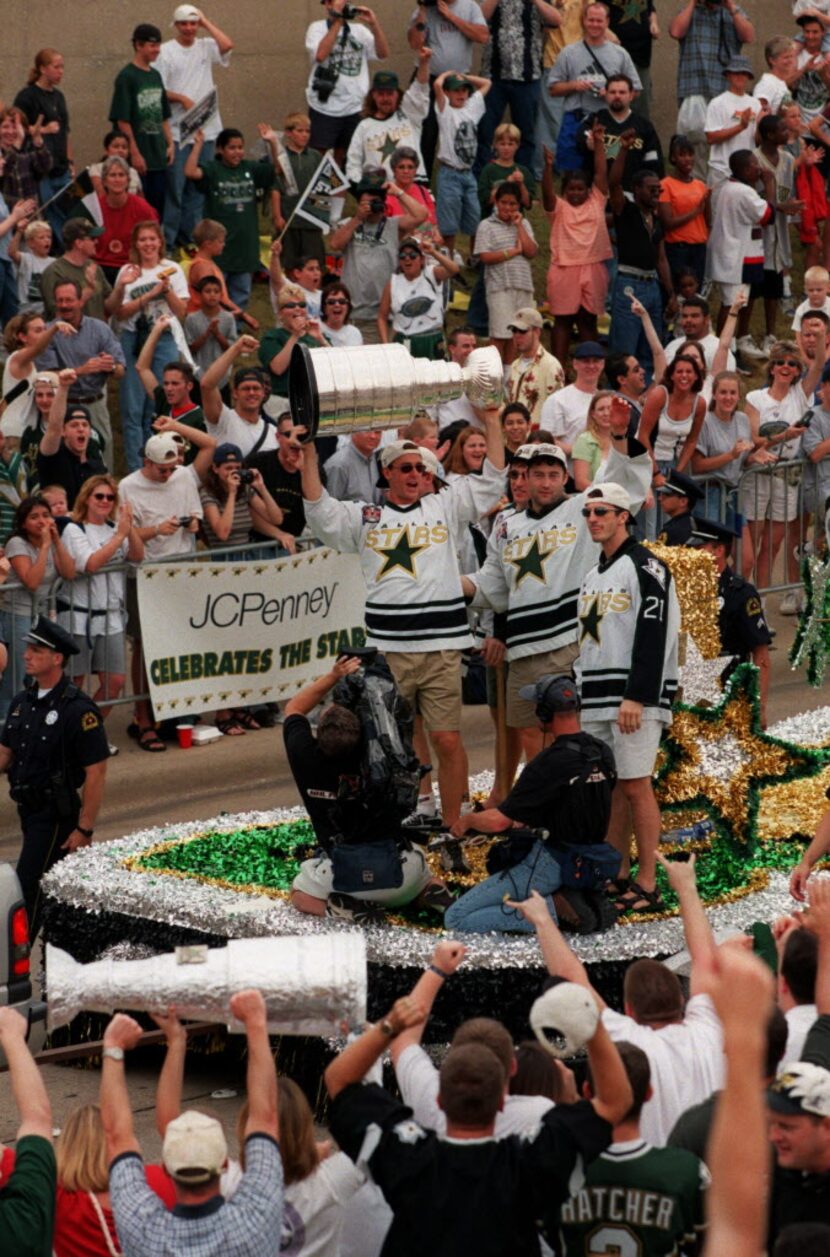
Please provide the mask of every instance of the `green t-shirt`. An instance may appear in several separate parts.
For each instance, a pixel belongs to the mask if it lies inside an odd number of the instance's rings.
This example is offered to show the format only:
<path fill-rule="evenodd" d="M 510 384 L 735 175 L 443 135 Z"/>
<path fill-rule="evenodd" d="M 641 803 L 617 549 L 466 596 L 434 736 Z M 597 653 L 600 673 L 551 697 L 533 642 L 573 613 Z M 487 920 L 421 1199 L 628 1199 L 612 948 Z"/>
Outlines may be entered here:
<path fill-rule="evenodd" d="M 261 363 L 269 371 L 271 384 L 271 393 L 284 398 L 288 397 L 288 370 L 277 376 L 270 369 L 270 362 L 285 346 L 291 334 L 288 330 L 282 327 L 275 327 L 266 332 L 260 343 L 258 354 Z M 311 348 L 320 348 L 320 342 L 309 335 L 303 335 L 298 342 Z"/>
<path fill-rule="evenodd" d="M 271 190 L 275 174 L 269 163 L 242 159 L 238 166 L 232 168 L 217 160 L 200 163 L 203 176 L 199 186 L 205 198 L 204 216 L 222 224 L 227 230 L 225 246 L 218 261 L 224 273 L 254 272 L 260 265 L 257 196 L 258 190 Z"/>
<path fill-rule="evenodd" d="M 136 143 L 147 165 L 148 171 L 165 170 L 167 165 L 166 144 L 163 122 L 170 117 L 171 107 L 166 95 L 161 75 L 153 68 L 144 70 L 130 63 L 121 70 L 116 77 L 109 118 L 114 124 L 121 120 L 126 121 L 132 128 Z"/>
<path fill-rule="evenodd" d="M 57 1180 L 55 1154 L 50 1141 L 38 1135 L 23 1136 L 17 1143 L 15 1167 L 5 1187 L 0 1192 L 0 1254 L 17 1257 L 51 1257 Z"/>
<path fill-rule="evenodd" d="M 494 187 L 506 181 L 511 173 L 517 170 L 521 171 L 524 179 L 524 183 L 531 198 L 535 200 L 537 193 L 535 180 L 529 169 L 514 162 L 508 168 L 490 161 L 482 170 L 478 180 L 478 194 L 482 213 L 486 215 L 492 212 L 493 207 L 490 203 L 490 195 Z"/>

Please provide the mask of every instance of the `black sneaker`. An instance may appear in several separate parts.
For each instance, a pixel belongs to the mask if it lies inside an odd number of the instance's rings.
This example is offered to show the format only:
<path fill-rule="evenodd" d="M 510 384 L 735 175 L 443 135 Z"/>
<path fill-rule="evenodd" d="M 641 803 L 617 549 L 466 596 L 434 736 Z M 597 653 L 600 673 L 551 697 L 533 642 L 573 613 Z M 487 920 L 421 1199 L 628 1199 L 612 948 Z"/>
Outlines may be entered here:
<path fill-rule="evenodd" d="M 560 930 L 582 934 L 588 934 L 594 932 L 597 928 L 597 918 L 587 900 L 581 892 L 568 888 L 563 888 L 553 894 L 553 902 Z"/>
<path fill-rule="evenodd" d="M 472 870 L 465 857 L 460 839 L 448 839 L 439 847 L 439 857 L 441 865 L 444 871 L 450 874 L 469 874 Z"/>
<path fill-rule="evenodd" d="M 450 890 L 443 883 L 435 882 L 426 887 L 418 897 L 417 902 L 418 906 L 430 909 L 441 915 L 455 902 L 455 898 Z"/>
<path fill-rule="evenodd" d="M 385 921 L 386 915 L 382 907 L 373 902 L 365 901 L 341 892 L 333 892 L 328 896 L 326 908 L 326 915 L 333 918 L 351 921 L 359 925 L 381 924 Z"/>

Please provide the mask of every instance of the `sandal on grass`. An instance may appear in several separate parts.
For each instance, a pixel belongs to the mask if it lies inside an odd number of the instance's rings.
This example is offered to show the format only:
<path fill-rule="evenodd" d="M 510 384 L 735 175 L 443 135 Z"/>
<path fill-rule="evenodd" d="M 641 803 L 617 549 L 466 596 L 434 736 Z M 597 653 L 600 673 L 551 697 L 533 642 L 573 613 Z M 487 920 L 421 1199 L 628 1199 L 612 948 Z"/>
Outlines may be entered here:
<path fill-rule="evenodd" d="M 245 736 L 245 729 L 241 727 L 241 723 L 237 720 L 236 716 L 231 716 L 220 720 L 216 720 L 216 726 L 223 735 L 235 737 L 235 736 Z"/>
<path fill-rule="evenodd" d="M 159 737 L 156 729 L 151 726 L 140 731 L 137 741 L 140 748 L 148 752 L 157 753 L 163 752 L 167 749 L 165 744 Z"/>
<path fill-rule="evenodd" d="M 665 903 L 658 888 L 652 891 L 645 890 L 637 881 L 631 881 L 629 887 L 616 903 L 621 914 L 628 914 L 641 915 L 665 911 Z"/>
<path fill-rule="evenodd" d="M 233 721 L 245 730 L 255 731 L 260 730 L 262 726 L 254 715 L 249 711 L 245 709 L 235 709 L 232 714 Z"/>

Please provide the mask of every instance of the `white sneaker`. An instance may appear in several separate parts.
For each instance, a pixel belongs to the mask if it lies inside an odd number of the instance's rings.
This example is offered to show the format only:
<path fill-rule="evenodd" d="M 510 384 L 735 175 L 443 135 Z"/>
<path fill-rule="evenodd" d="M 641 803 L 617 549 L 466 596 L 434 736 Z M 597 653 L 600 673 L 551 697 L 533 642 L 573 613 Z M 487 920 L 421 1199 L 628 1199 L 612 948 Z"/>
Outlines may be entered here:
<path fill-rule="evenodd" d="M 769 356 L 765 351 L 757 346 L 751 336 L 748 335 L 737 339 L 737 350 L 746 358 L 760 359 L 765 359 Z"/>
<path fill-rule="evenodd" d="M 783 596 L 779 605 L 779 610 L 780 614 L 789 616 L 797 614 L 799 609 L 798 602 L 799 604 L 798 591 L 794 590 L 790 590 Z"/>
<path fill-rule="evenodd" d="M 766 357 L 768 357 L 771 352 L 774 345 L 778 343 L 778 339 L 772 334 L 768 334 L 764 339 L 762 343 L 762 348 Z"/>

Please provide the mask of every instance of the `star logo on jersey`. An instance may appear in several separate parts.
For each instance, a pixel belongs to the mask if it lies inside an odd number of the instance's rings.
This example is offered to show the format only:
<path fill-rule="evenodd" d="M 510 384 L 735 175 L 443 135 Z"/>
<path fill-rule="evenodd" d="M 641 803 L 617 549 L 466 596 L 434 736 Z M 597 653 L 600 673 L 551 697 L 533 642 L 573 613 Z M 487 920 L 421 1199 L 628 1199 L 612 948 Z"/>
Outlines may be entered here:
<path fill-rule="evenodd" d="M 580 646 L 589 635 L 596 643 L 600 645 L 600 627 L 603 617 L 603 613 L 600 609 L 598 596 L 594 595 L 590 602 L 586 611 L 578 617 L 581 628 L 580 635 Z"/>
<path fill-rule="evenodd" d="M 415 559 L 422 551 L 428 548 L 428 544 L 413 544 L 411 539 L 408 525 L 401 527 L 395 542 L 385 547 L 377 547 L 376 552 L 384 557 L 384 563 L 376 577 L 377 581 L 394 570 L 398 569 L 417 579 Z"/>
<path fill-rule="evenodd" d="M 387 132 L 380 153 L 382 165 L 388 160 L 398 147 L 398 143 L 391 134 Z"/>
<path fill-rule="evenodd" d="M 515 567 L 517 589 L 527 577 L 531 577 L 544 584 L 546 580 L 545 563 L 548 555 L 543 555 L 539 546 L 539 535 L 535 534 L 530 545 L 523 555 L 517 558 L 510 558 L 506 561 Z"/>
<path fill-rule="evenodd" d="M 650 557 L 643 566 L 643 570 L 655 579 L 663 590 L 665 589 L 666 583 L 667 570 L 656 558 Z"/>

